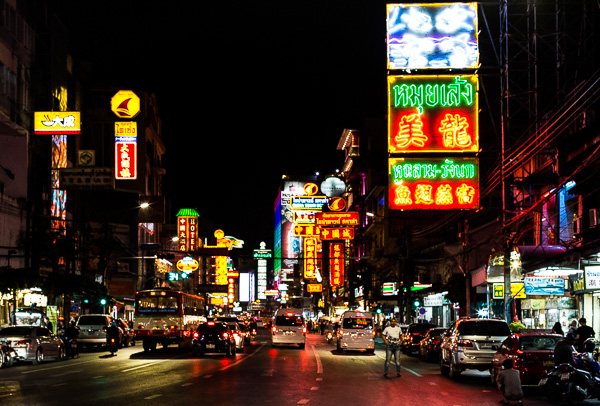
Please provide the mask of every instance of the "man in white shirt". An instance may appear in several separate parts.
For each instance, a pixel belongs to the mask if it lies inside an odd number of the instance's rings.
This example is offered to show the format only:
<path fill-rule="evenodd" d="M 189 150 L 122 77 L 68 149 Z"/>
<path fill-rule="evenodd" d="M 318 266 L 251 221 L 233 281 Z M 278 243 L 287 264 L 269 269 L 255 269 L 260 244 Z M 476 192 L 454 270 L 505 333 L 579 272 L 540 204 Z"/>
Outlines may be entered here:
<path fill-rule="evenodd" d="M 385 328 L 382 333 L 382 337 L 386 345 L 386 359 L 384 365 L 384 377 L 388 377 L 388 370 L 389 364 L 391 360 L 392 354 L 394 355 L 394 361 L 396 366 L 397 372 L 397 376 L 400 377 L 401 376 L 400 371 L 400 344 L 401 328 L 396 325 L 396 320 L 392 317 L 390 325 Z"/>

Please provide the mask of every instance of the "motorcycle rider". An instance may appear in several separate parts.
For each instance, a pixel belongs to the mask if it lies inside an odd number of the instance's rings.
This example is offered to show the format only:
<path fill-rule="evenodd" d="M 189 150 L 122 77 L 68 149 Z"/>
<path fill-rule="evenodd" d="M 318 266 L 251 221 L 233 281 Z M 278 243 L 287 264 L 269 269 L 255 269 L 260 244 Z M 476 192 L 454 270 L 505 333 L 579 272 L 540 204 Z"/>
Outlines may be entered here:
<path fill-rule="evenodd" d="M 79 327 L 76 326 L 76 321 L 72 319 L 69 323 L 69 327 L 64 331 L 64 336 L 66 339 L 66 354 L 70 354 L 71 347 L 71 343 L 78 338 L 79 333 L 80 331 Z"/>
<path fill-rule="evenodd" d="M 554 356 L 555 364 L 558 365 L 565 363 L 572 365 L 574 367 L 576 367 L 574 356 L 575 351 L 573 347 L 577 342 L 577 337 L 573 332 L 568 332 L 564 339 L 557 342 L 554 349 Z"/>
<path fill-rule="evenodd" d="M 114 338 L 117 346 L 118 347 L 120 343 L 120 339 L 121 331 L 114 320 L 112 320 L 109 327 L 107 328 L 106 333 L 107 343 L 110 342 L 111 338 Z"/>

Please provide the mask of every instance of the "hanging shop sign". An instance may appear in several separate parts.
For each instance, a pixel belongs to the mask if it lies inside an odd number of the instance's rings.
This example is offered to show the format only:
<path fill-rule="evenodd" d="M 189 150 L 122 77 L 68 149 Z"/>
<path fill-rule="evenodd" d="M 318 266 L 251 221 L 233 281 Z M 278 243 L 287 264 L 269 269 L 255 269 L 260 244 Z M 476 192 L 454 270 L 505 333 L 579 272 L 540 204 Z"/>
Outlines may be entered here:
<path fill-rule="evenodd" d="M 310 224 L 306 225 L 307 224 L 296 224 L 293 228 L 293 235 L 297 237 L 313 237 L 321 235 L 321 227 Z"/>
<path fill-rule="evenodd" d="M 398 291 L 396 287 L 396 282 L 384 282 L 382 285 L 382 295 L 385 296 L 393 296 L 398 294 Z"/>
<path fill-rule="evenodd" d="M 325 228 L 321 229 L 320 234 L 321 240 L 325 241 L 326 240 L 350 240 L 354 239 L 355 233 L 354 228 L 350 227 L 344 227 L 340 228 Z"/>
<path fill-rule="evenodd" d="M 328 205 L 329 199 L 325 196 L 292 196 L 290 202 L 290 206 L 292 210 L 309 210 L 318 211 L 322 210 L 323 205 Z"/>
<path fill-rule="evenodd" d="M 178 245 L 178 251 L 184 252 L 195 251 L 198 247 L 198 221 L 199 215 L 195 209 L 180 209 L 177 214 L 178 234 L 177 233 L 178 239 L 177 243 Z"/>
<path fill-rule="evenodd" d="M 314 211 L 293 211 L 293 222 L 297 224 L 314 224 L 315 222 L 315 216 L 316 212 Z"/>
<path fill-rule="evenodd" d="M 359 226 L 359 216 L 358 212 L 326 212 L 324 213 L 317 213 L 315 216 L 316 224 L 320 226 Z"/>
<path fill-rule="evenodd" d="M 34 134 L 60 135 L 79 134 L 81 133 L 81 127 L 80 112 L 67 112 L 45 111 L 40 112 L 34 112 Z"/>
<path fill-rule="evenodd" d="M 525 294 L 529 296 L 530 295 L 564 295 L 565 278 L 539 277 L 525 277 L 524 283 L 525 285 Z"/>
<path fill-rule="evenodd" d="M 137 179 L 137 122 L 115 122 L 115 179 L 124 180 L 128 179 L 131 180 Z"/>
<path fill-rule="evenodd" d="M 479 166 L 477 158 L 455 158 L 451 159 L 437 158 L 389 158 L 389 209 L 479 209 Z"/>
<path fill-rule="evenodd" d="M 461 152 L 479 152 L 478 97 L 478 75 L 400 75 L 388 77 L 388 153 Z"/>
<path fill-rule="evenodd" d="M 344 282 L 344 243 L 340 242 L 335 242 L 330 244 L 329 248 L 330 262 L 330 285 L 333 287 L 341 286 Z"/>
<path fill-rule="evenodd" d="M 525 290 L 524 285 L 521 281 L 520 283 L 511 283 L 511 297 L 518 299 L 522 299 L 526 298 Z M 493 299 L 504 299 L 504 283 L 493 283 Z"/>
<path fill-rule="evenodd" d="M 141 111 L 140 104 L 140 99 L 133 91 L 129 90 L 121 90 L 116 93 L 111 99 L 111 111 L 115 114 L 120 118 L 134 118 Z"/>
<path fill-rule="evenodd" d="M 198 269 L 199 265 L 198 261 L 193 258 L 189 256 L 185 256 L 176 263 L 176 266 L 178 270 L 186 273 L 190 273 Z"/>
<path fill-rule="evenodd" d="M 328 206 L 329 210 L 336 212 L 343 211 L 346 207 L 346 200 L 342 197 L 333 197 L 329 199 L 329 204 Z"/>
<path fill-rule="evenodd" d="M 600 266 L 586 266 L 584 271 L 585 287 L 586 290 L 595 290 L 600 289 Z"/>
<path fill-rule="evenodd" d="M 320 284 L 307 284 L 307 292 L 309 293 L 322 292 L 322 285 Z"/>
<path fill-rule="evenodd" d="M 317 262 L 317 242 L 316 238 L 310 237 L 304 239 L 304 278 L 309 279 L 315 278 L 315 273 Z"/>
<path fill-rule="evenodd" d="M 387 51 L 388 69 L 475 69 L 479 66 L 477 3 L 417 3 L 413 4 L 387 4 Z"/>

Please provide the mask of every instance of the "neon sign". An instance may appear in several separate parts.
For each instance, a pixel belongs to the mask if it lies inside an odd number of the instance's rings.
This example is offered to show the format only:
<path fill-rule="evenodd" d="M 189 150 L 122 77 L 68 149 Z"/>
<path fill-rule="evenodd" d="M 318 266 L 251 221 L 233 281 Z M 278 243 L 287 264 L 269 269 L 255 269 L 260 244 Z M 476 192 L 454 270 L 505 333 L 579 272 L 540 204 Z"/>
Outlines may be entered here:
<path fill-rule="evenodd" d="M 477 158 L 456 158 L 452 159 L 434 158 L 391 158 L 389 162 L 389 201 L 390 209 L 477 209 L 479 205 L 479 170 Z"/>
<path fill-rule="evenodd" d="M 339 242 L 335 242 L 330 244 L 330 257 L 331 277 L 330 282 L 332 287 L 334 287 L 343 285 L 344 279 L 344 243 Z"/>
<path fill-rule="evenodd" d="M 315 278 L 316 265 L 317 257 L 317 242 L 316 238 L 304 238 L 304 278 L 310 279 Z"/>
<path fill-rule="evenodd" d="M 419 75 L 407 76 L 388 76 L 388 153 L 425 152 L 477 152 L 479 148 L 478 98 L 478 75 Z"/>
<path fill-rule="evenodd" d="M 183 252 L 190 251 L 195 251 L 198 247 L 198 220 L 199 214 L 193 209 L 180 209 L 177 215 L 178 230 L 177 234 L 178 240 L 177 242 L 178 246 L 177 250 Z"/>
<path fill-rule="evenodd" d="M 477 7 L 477 3 L 461 3 L 443 4 L 387 4 L 387 48 L 388 69 L 476 69 L 479 64 Z"/>
<path fill-rule="evenodd" d="M 321 229 L 321 240 L 350 240 L 354 239 L 354 228 L 350 227 L 346 227 L 342 228 L 325 228 Z"/>

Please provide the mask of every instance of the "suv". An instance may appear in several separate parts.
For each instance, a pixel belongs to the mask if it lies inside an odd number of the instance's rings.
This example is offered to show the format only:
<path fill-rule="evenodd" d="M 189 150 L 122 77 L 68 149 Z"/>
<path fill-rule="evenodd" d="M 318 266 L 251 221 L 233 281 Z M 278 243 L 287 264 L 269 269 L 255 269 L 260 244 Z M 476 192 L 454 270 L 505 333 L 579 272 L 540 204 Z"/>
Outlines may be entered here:
<path fill-rule="evenodd" d="M 112 319 L 109 315 L 93 314 L 86 314 L 80 316 L 77 322 L 80 332 L 77 341 L 79 346 L 87 346 L 98 345 L 102 346 L 106 344 L 106 331 L 109 326 Z"/>
<path fill-rule="evenodd" d="M 461 372 L 467 369 L 476 369 L 482 371 L 490 370 L 492 359 L 496 351 L 491 347 L 499 346 L 511 333 L 506 321 L 494 319 L 461 319 L 454 322 L 445 335 L 441 346 L 440 369 L 442 374 L 449 374 L 451 378 L 458 378 Z"/>
<path fill-rule="evenodd" d="M 433 328 L 438 327 L 437 325 L 428 323 L 417 323 L 413 324 L 409 324 L 407 330 L 402 334 L 401 341 L 401 349 L 404 354 L 411 354 L 415 351 L 419 351 L 419 344 L 429 329 Z"/>
<path fill-rule="evenodd" d="M 200 355 L 201 356 L 207 353 L 211 353 L 215 352 L 220 353 L 225 353 L 228 357 L 236 354 L 236 344 L 230 327 L 225 323 L 212 321 L 208 321 L 207 323 L 199 325 L 197 329 L 192 336 L 192 352 L 194 356 Z"/>

